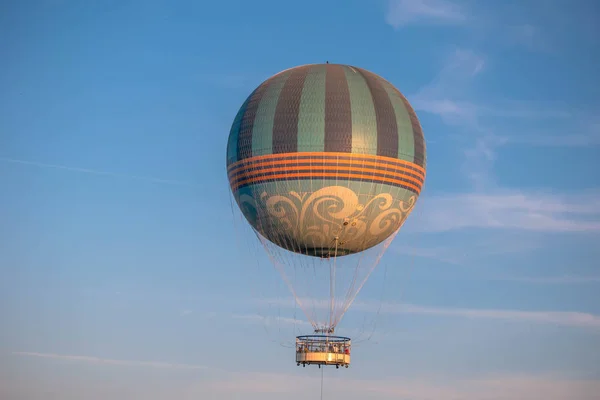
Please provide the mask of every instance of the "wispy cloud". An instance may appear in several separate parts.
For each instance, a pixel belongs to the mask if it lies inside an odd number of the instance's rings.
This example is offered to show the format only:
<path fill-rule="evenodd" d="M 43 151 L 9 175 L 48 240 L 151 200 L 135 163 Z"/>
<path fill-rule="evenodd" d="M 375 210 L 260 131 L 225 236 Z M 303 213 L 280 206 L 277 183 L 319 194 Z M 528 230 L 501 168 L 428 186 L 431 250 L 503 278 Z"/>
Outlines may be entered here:
<path fill-rule="evenodd" d="M 445 100 L 449 100 L 444 107 L 440 107 L 439 111 L 453 110 L 456 108 L 449 105 L 455 103 L 461 104 L 460 97 L 464 98 L 473 79 L 483 72 L 486 64 L 486 59 L 482 55 L 470 50 L 458 48 L 453 51 L 446 59 L 443 67 L 429 83 L 420 88 L 416 94 L 411 97 L 411 103 L 420 100 L 436 100 L 441 102 Z M 469 103 L 463 103 L 464 106 Z"/>
<path fill-rule="evenodd" d="M 456 249 L 449 247 L 433 247 L 425 248 L 421 247 L 399 246 L 394 246 L 392 245 L 389 250 L 396 253 L 410 255 L 416 257 L 427 258 L 451 264 L 458 265 L 462 264 L 465 260 L 464 254 L 456 251 Z"/>
<path fill-rule="evenodd" d="M 557 375 L 503 374 L 499 375 L 457 379 L 441 379 L 435 376 L 387 379 L 368 379 L 357 377 L 352 379 L 336 376 L 327 378 L 327 390 L 352 400 L 364 398 L 381 399 L 440 400 L 460 399 L 465 400 L 519 400 L 528 399 L 561 400 L 593 400 L 600 389 L 600 381 L 571 379 Z M 208 391 L 219 393 L 224 396 L 240 393 L 258 393 L 265 394 L 272 393 L 294 395 L 298 393 L 305 393 L 307 387 L 316 387 L 320 378 L 281 374 L 251 373 L 233 377 L 229 379 L 213 381 L 209 385 Z"/>
<path fill-rule="evenodd" d="M 580 134 L 554 135 L 504 135 L 493 128 L 499 119 L 522 119 L 552 121 L 566 122 L 581 118 L 581 113 L 567 109 L 563 104 L 540 104 L 511 100 L 482 102 L 473 90 L 477 78 L 485 69 L 485 57 L 471 51 L 458 49 L 454 52 L 438 75 L 428 84 L 421 88 L 411 99 L 417 110 L 438 115 L 447 124 L 459 128 L 462 135 L 457 135 L 458 144 L 464 146 L 462 171 L 473 189 L 466 193 L 430 196 L 422 199 L 424 211 L 419 218 L 418 229 L 437 232 L 468 228 L 507 229 L 543 232 L 600 232 L 600 193 L 571 193 L 567 196 L 541 192 L 502 188 L 497 185 L 493 170 L 500 149 L 504 146 L 519 144 L 555 146 L 565 145 L 578 146 L 600 144 L 600 125 L 595 118 L 586 118 L 587 124 Z"/>
<path fill-rule="evenodd" d="M 518 400 L 529 399 L 562 400 L 568 399 L 577 400 L 592 400 L 595 395 L 594 391 L 600 388 L 600 382 L 592 380 L 579 380 L 550 376 L 520 375 L 500 375 L 488 378 L 468 379 L 450 381 L 443 381 L 435 380 L 436 384 L 422 380 L 418 380 L 405 386 L 383 382 L 379 385 L 374 385 L 370 387 L 373 392 L 383 394 L 397 398 L 407 398 L 423 400 L 448 400 L 452 399 L 471 400 Z"/>
<path fill-rule="evenodd" d="M 470 262 L 477 261 L 483 257 L 520 253 L 532 251 L 541 248 L 541 243 L 536 238 L 526 237 L 522 235 L 512 235 L 508 236 L 500 234 L 488 236 L 484 238 L 466 241 L 462 240 L 445 245 L 440 245 L 427 247 L 421 246 L 410 246 L 402 244 L 390 246 L 388 251 L 404 255 L 435 260 L 450 264 L 466 266 Z"/>
<path fill-rule="evenodd" d="M 423 199 L 425 212 L 415 216 L 419 221 L 411 226 L 423 231 L 438 232 L 469 228 L 506 229 L 547 232 L 600 232 L 600 193 L 592 192 L 564 195 L 535 192 L 530 193 L 514 190 L 505 190 L 496 192 L 453 194 L 433 196 Z"/>
<path fill-rule="evenodd" d="M 291 338 L 300 333 L 305 334 L 313 331 L 313 327 L 308 321 L 286 317 L 276 316 L 263 316 L 255 314 L 236 314 L 231 317 L 240 321 L 251 323 L 263 324 L 267 327 L 277 327 L 281 331 L 287 328 L 286 332 L 291 332 L 291 328 L 295 329 L 297 333 Z M 372 322 L 364 318 L 362 327 L 341 327 L 337 333 L 352 337 L 355 344 L 367 339 L 373 339 L 380 340 L 385 337 L 392 335 L 384 332 L 376 332 L 374 326 L 370 325 Z M 276 335 L 278 343 L 287 347 L 294 347 L 294 342 L 289 340 L 290 336 L 284 336 Z M 328 308 L 329 304 L 328 300 L 317 301 L 311 300 L 312 303 L 318 303 L 317 308 L 324 309 Z M 303 300 L 308 301 L 305 297 Z"/>
<path fill-rule="evenodd" d="M 532 323 L 543 323 L 564 326 L 599 329 L 600 331 L 600 315 L 582 312 L 570 311 L 530 311 L 503 309 L 488 309 L 466 308 L 440 307 L 418 305 L 414 304 L 382 302 L 357 301 L 353 304 L 352 309 L 368 313 L 407 314 L 439 316 L 474 319 L 486 319 L 501 320 Z M 328 307 L 325 301 L 320 303 L 312 301 L 319 307 Z M 289 302 L 280 302 L 282 307 L 289 307 Z"/>
<path fill-rule="evenodd" d="M 400 314 L 408 314 L 429 315 L 479 319 L 492 319 L 512 321 L 520 321 L 534 323 L 545 323 L 563 326 L 600 329 L 600 316 L 588 313 L 576 312 L 548 311 L 527 311 L 495 309 L 476 309 L 432 307 L 408 304 L 403 304 L 383 303 L 379 309 L 379 304 L 364 303 L 358 302 L 353 308 L 374 312 L 378 310 L 383 313 Z"/>
<path fill-rule="evenodd" d="M 289 325 L 311 327 L 313 326 L 308 322 L 300 319 L 285 317 L 264 316 L 256 314 L 233 314 L 232 318 L 240 320 L 245 320 L 251 322 L 263 323 L 267 325 Z"/>
<path fill-rule="evenodd" d="M 105 176 L 143 181 L 160 184 L 195 187 L 200 185 L 189 182 L 167 179 L 118 173 L 85 168 L 38 162 L 4 157 L 0 157 L 0 162 L 30 166 L 48 169 L 54 169 L 88 174 Z"/>
<path fill-rule="evenodd" d="M 494 165 L 502 148 L 510 145 L 579 147 L 600 145 L 600 125 L 598 117 L 577 109 L 573 109 L 558 101 L 534 102 L 512 99 L 491 99 L 487 90 L 484 97 L 477 89 L 479 79 L 485 72 L 488 61 L 484 55 L 465 49 L 456 49 L 446 60 L 445 65 L 433 79 L 408 98 L 418 112 L 437 115 L 444 123 L 453 128 L 456 133 L 447 135 L 456 140 L 458 145 L 463 146 L 463 160 L 462 171 L 476 192 L 485 192 L 497 186 L 493 172 Z M 543 133 L 529 133 L 532 122 L 541 123 L 550 127 L 548 131 Z"/>
<path fill-rule="evenodd" d="M 496 277 L 493 279 L 500 280 L 545 285 L 553 285 L 576 284 L 591 284 L 600 283 L 600 276 L 589 276 L 567 275 L 560 276 L 541 276 L 537 277 L 527 276 L 504 276 Z"/>
<path fill-rule="evenodd" d="M 209 85 L 229 89 L 247 89 L 253 86 L 256 86 L 259 81 L 255 81 L 254 78 L 259 78 L 246 75 L 248 74 L 230 73 L 204 73 L 196 76 L 193 80 Z"/>
<path fill-rule="evenodd" d="M 389 0 L 385 19 L 388 24 L 397 29 L 403 26 L 416 23 L 441 24 L 458 24 L 468 20 L 465 11 L 457 3 L 446 0 Z"/>
<path fill-rule="evenodd" d="M 531 120 L 540 119 L 564 119 L 576 117 L 576 114 L 570 111 L 563 106 L 548 104 L 539 104 L 515 100 L 511 101 L 493 102 L 486 104 L 481 101 L 471 101 L 464 98 L 457 98 L 460 91 L 465 92 L 467 88 L 452 90 L 450 84 L 436 85 L 431 84 L 423 88 L 416 94 L 412 96 L 412 102 L 417 110 L 437 115 L 449 124 L 467 126 L 471 128 L 479 128 L 478 119 L 489 118 L 499 118 Z"/>
<path fill-rule="evenodd" d="M 136 397 L 154 400 L 212 398 L 227 400 L 259 395 L 263 398 L 279 398 L 284 395 L 291 400 L 299 400 L 306 397 L 306 392 L 318 391 L 321 376 L 272 372 L 242 372 L 222 371 L 209 379 L 200 379 L 196 376 L 174 380 L 164 375 L 153 376 L 151 381 L 116 372 L 107 379 L 103 377 L 72 375 L 66 380 L 50 371 L 40 376 L 36 369 L 30 369 L 25 380 L 22 376 L 0 382 L 0 395 L 9 398 L 42 398 L 51 393 L 58 399 L 80 399 L 131 398 L 132 393 Z M 592 379 L 584 380 L 558 374 L 502 374 L 488 375 L 480 373 L 461 378 L 415 375 L 409 377 L 389 379 L 383 377 L 379 379 L 353 375 L 351 369 L 342 374 L 327 375 L 326 393 L 336 393 L 350 400 L 355 400 L 367 398 L 380 400 L 405 398 L 415 400 L 516 400 L 541 398 L 545 400 L 595 400 L 600 389 L 600 381 Z M 93 357 L 68 356 L 50 354 L 51 358 L 62 359 L 76 357 L 76 361 L 92 359 L 92 363 L 97 363 Z M 37 357 L 39 353 L 24 353 L 20 355 Z M 123 360 L 117 360 L 116 365 L 122 365 Z"/>
<path fill-rule="evenodd" d="M 210 367 L 199 365 L 182 364 L 174 363 L 169 363 L 153 361 L 136 361 L 128 360 L 110 359 L 78 355 L 69 355 L 49 353 L 29 352 L 13 352 L 12 354 L 19 356 L 30 357 L 55 359 L 62 360 L 80 362 L 89 364 L 140 367 L 158 368 L 167 369 L 189 369 L 193 370 L 210 369 Z"/>
<path fill-rule="evenodd" d="M 510 25 L 506 27 L 506 37 L 511 44 L 522 46 L 530 50 L 546 52 L 553 50 L 546 36 L 539 27 L 529 23 L 520 24 Z"/>
<path fill-rule="evenodd" d="M 67 379 L 50 371 L 38 372 L 33 368 L 27 375 L 27 379 L 20 377 L 0 382 L 0 396 L 7 399 L 19 398 L 84 399 L 92 400 L 141 398 L 151 400 L 180 399 L 184 400 L 205 399 L 233 400 L 243 398 L 279 399 L 300 400 L 314 394 L 318 396 L 321 375 L 313 372 L 310 377 L 303 368 L 302 373 L 258 372 L 230 373 L 213 377 L 209 380 L 190 377 L 173 380 L 166 376 L 158 376 L 138 378 L 120 374 L 99 377 L 74 374 Z M 533 399 L 556 400 L 596 400 L 600 389 L 600 381 L 593 379 L 587 380 L 560 374 L 501 374 L 489 375 L 479 374 L 468 377 L 455 378 L 432 375 L 417 375 L 389 378 L 370 378 L 360 374 L 353 374 L 351 369 L 338 373 L 327 373 L 325 384 L 325 397 L 332 393 L 349 400 L 369 399 L 378 400 L 403 399 L 420 400 L 515 400 Z"/>
<path fill-rule="evenodd" d="M 486 185 L 495 154 L 493 150 L 496 138 L 491 132 L 483 127 L 480 121 L 480 115 L 482 111 L 482 105 L 472 100 L 473 96 L 472 86 L 477 77 L 484 71 L 486 63 L 485 59 L 481 54 L 465 49 L 456 49 L 447 59 L 445 65 L 432 81 L 420 88 L 414 95 L 410 96 L 411 102 L 417 111 L 438 115 L 446 124 L 460 128 L 462 132 L 462 141 L 469 137 L 471 144 L 465 151 L 464 166 L 465 174 L 474 185 L 478 187 Z"/>
<path fill-rule="evenodd" d="M 538 103 L 516 100 L 496 100 L 488 98 L 482 99 L 475 89 L 478 78 L 484 73 L 487 62 L 485 55 L 466 49 L 455 49 L 446 60 L 445 65 L 435 77 L 410 97 L 412 103 L 416 110 L 437 115 L 450 125 L 457 125 L 479 134 L 488 133 L 481 120 L 487 118 L 542 119 L 555 119 L 578 118 L 580 114 L 570 110 L 560 103 Z"/>
<path fill-rule="evenodd" d="M 571 126 L 578 126 L 570 121 L 581 120 L 581 113 L 566 107 L 561 103 L 542 103 L 514 100 L 482 98 L 476 89 L 479 77 L 484 73 L 487 62 L 484 55 L 465 49 L 456 49 L 447 59 L 445 65 L 435 77 L 410 97 L 411 102 L 417 111 L 437 115 L 448 125 L 460 129 L 461 135 L 454 135 L 465 145 L 463 171 L 476 190 L 494 186 L 492 170 L 500 147 L 510 144 L 582 145 L 596 143 L 600 143 L 600 126 L 595 119 L 583 128 L 581 133 L 563 134 L 528 135 L 522 131 L 517 135 L 505 135 L 496 127 L 512 119 L 511 126 L 515 124 L 514 120 L 527 122 L 536 121 L 560 121 Z"/>
<path fill-rule="evenodd" d="M 600 119 L 596 118 L 586 119 L 585 117 L 583 122 L 577 121 L 569 131 L 557 133 L 555 132 L 533 133 L 524 132 L 518 135 L 502 135 L 503 145 L 522 145 L 536 147 L 579 147 L 600 146 Z"/>
<path fill-rule="evenodd" d="M 537 147 L 577 147 L 600 146 L 600 135 L 572 134 L 561 135 L 553 134 L 527 134 L 519 137 L 512 137 L 506 138 L 506 144 L 512 144 L 527 145 Z"/>

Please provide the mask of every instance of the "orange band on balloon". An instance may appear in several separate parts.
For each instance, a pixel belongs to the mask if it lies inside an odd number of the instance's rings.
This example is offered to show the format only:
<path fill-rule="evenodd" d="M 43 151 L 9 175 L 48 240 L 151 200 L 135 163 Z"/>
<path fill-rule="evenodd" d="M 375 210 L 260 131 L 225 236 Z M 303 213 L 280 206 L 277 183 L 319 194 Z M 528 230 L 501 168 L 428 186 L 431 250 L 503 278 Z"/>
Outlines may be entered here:
<path fill-rule="evenodd" d="M 246 178 L 231 185 L 234 192 L 242 186 L 245 186 L 259 183 L 267 181 L 280 180 L 288 180 L 302 178 L 313 178 L 317 179 L 330 178 L 355 179 L 368 182 L 385 183 L 399 185 L 406 187 L 419 194 L 423 185 L 416 185 L 408 181 L 387 177 L 373 176 L 357 173 L 345 173 L 333 171 L 333 172 L 314 172 L 296 173 L 289 173 Z"/>
<path fill-rule="evenodd" d="M 340 174 L 350 174 L 354 177 L 359 177 L 366 181 L 370 178 L 379 179 L 400 179 L 421 188 L 423 184 L 423 180 L 406 173 L 407 169 L 393 171 L 370 168 L 339 166 L 307 165 L 298 166 L 290 165 L 271 168 L 257 168 L 249 171 L 235 172 L 230 173 L 229 179 L 232 185 L 236 185 L 241 182 L 245 182 L 251 179 L 255 178 L 259 179 L 263 178 L 275 179 L 271 177 L 274 172 L 284 172 L 288 175 L 305 172 L 313 174 L 317 173 Z"/>
<path fill-rule="evenodd" d="M 242 170 L 272 164 L 276 164 L 291 165 L 299 163 L 308 163 L 312 162 L 319 163 L 330 163 L 334 162 L 337 164 L 359 164 L 365 166 L 373 166 L 381 168 L 405 168 L 418 175 L 425 177 L 426 171 L 423 167 L 409 161 L 388 157 L 375 155 L 335 152 L 297 152 L 293 153 L 282 153 L 265 155 L 252 157 L 237 161 L 228 166 L 228 173 L 238 172 Z"/>

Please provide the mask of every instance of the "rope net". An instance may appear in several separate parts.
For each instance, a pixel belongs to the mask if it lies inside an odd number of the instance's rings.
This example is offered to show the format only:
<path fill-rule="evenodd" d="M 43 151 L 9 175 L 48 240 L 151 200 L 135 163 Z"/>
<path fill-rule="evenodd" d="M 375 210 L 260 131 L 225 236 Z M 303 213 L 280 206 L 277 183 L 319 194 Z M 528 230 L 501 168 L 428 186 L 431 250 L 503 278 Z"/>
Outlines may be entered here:
<path fill-rule="evenodd" d="M 234 191 L 234 198 L 273 265 L 293 296 L 297 305 L 316 332 L 333 333 L 372 273 L 413 208 L 418 196 L 404 188 L 382 183 L 388 171 L 382 167 L 378 177 L 351 180 L 340 176 L 318 175 L 313 172 L 320 169 L 320 162 L 312 160 L 306 168 L 312 173 L 298 174 L 293 178 L 278 179 L 241 187 Z M 377 163 L 366 167 L 366 161 L 351 163 L 344 159 L 346 169 L 377 168 Z M 282 168 L 280 164 L 272 167 Z"/>

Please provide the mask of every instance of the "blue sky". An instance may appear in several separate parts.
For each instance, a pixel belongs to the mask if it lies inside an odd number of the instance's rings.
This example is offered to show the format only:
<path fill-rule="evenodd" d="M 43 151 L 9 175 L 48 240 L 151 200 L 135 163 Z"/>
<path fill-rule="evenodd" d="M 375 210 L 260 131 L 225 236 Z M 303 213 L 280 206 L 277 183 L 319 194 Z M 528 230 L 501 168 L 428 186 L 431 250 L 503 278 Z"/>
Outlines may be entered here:
<path fill-rule="evenodd" d="M 295 367 L 292 350 L 281 345 L 305 328 L 276 272 L 232 214 L 224 158 L 229 127 L 242 101 L 260 82 L 280 70 L 301 64 L 329 61 L 361 66 L 387 78 L 406 95 L 420 116 L 428 146 L 428 177 L 418 206 L 357 299 L 339 331 L 366 339 L 354 349 L 351 369 L 325 371 L 324 398 L 376 399 L 593 399 L 600 391 L 600 164 L 599 5 L 592 1 L 518 1 L 488 2 L 437 0 L 258 2 L 24 0 L 0 3 L 0 264 L 0 397 L 4 399 L 269 399 L 318 397 L 320 371 Z"/>

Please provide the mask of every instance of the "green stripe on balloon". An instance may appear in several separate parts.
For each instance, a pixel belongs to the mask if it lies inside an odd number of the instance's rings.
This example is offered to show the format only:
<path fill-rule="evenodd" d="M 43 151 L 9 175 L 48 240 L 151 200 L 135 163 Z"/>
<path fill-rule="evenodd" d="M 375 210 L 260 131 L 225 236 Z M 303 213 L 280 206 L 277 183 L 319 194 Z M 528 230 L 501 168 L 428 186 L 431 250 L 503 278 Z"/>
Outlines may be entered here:
<path fill-rule="evenodd" d="M 327 65 L 326 81 L 325 88 L 326 92 L 325 103 L 325 146 L 324 150 L 327 152 L 352 152 L 352 119 L 350 98 L 350 94 L 343 66 L 337 65 Z"/>
<path fill-rule="evenodd" d="M 252 129 L 252 155 L 256 156 L 268 154 L 272 154 L 273 135 L 273 131 L 275 112 L 280 94 L 291 71 L 289 70 L 272 78 L 273 80 L 265 91 L 264 95 L 261 100 L 257 109 Z"/>
<path fill-rule="evenodd" d="M 305 80 L 310 69 L 310 66 L 303 66 L 290 71 L 278 97 L 273 119 L 272 143 L 271 154 L 297 152 L 298 123 L 299 119 L 300 105 L 299 97 L 301 96 Z"/>
<path fill-rule="evenodd" d="M 352 120 L 352 153 L 367 154 L 371 154 L 375 155 L 377 150 L 377 123 L 374 104 L 367 83 L 362 75 L 355 69 L 351 67 L 344 67 L 350 93 L 351 112 Z"/>
<path fill-rule="evenodd" d="M 325 114 L 323 110 L 325 109 L 325 94 L 326 66 L 321 65 L 310 66 L 310 70 L 304 81 L 300 101 L 298 124 L 298 131 L 297 140 L 298 152 L 320 152 L 324 151 L 325 143 Z"/>
<path fill-rule="evenodd" d="M 249 98 L 249 100 L 242 119 L 238 137 L 237 156 L 237 160 L 241 160 L 252 156 L 252 139 L 254 123 L 258 108 L 261 100 L 267 89 L 274 78 L 270 78 L 258 87 Z"/>
<path fill-rule="evenodd" d="M 399 94 L 390 84 L 384 86 L 391 101 L 395 113 L 398 136 L 398 158 L 408 161 L 413 162 L 414 158 L 414 140 L 413 129 L 409 113 L 402 99 Z"/>
<path fill-rule="evenodd" d="M 368 71 L 362 69 L 358 69 L 365 79 L 370 90 L 374 105 L 377 124 L 377 155 L 389 157 L 398 157 L 398 135 L 395 112 L 390 99 L 386 91 L 376 75 Z"/>
<path fill-rule="evenodd" d="M 426 162 L 426 153 L 424 137 L 420 123 L 417 116 L 412 107 L 404 95 L 402 95 L 395 87 L 394 89 L 398 95 L 401 99 L 409 115 L 410 120 L 413 133 L 413 141 L 414 155 L 411 161 L 420 166 L 425 168 Z"/>
<path fill-rule="evenodd" d="M 245 101 L 242 106 L 237 113 L 231 128 L 227 148 L 227 164 L 234 163 L 237 159 L 238 147 L 239 135 L 243 117 L 246 111 L 247 106 L 252 96 L 249 96 Z"/>

